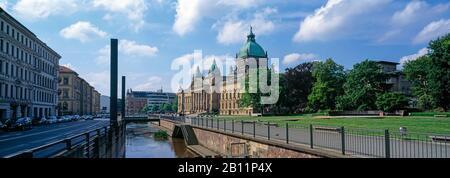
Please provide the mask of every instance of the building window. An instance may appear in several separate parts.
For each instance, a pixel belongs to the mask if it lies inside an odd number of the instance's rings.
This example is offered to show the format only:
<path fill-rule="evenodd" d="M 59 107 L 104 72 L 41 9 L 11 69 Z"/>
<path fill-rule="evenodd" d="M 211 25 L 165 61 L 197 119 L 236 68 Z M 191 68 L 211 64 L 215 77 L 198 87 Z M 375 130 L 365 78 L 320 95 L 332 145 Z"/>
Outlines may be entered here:
<path fill-rule="evenodd" d="M 66 88 L 63 92 L 63 98 L 69 98 L 69 93 L 67 89 Z"/>
<path fill-rule="evenodd" d="M 68 85 L 69 83 L 69 79 L 66 77 L 64 77 L 63 81 L 63 85 Z"/>

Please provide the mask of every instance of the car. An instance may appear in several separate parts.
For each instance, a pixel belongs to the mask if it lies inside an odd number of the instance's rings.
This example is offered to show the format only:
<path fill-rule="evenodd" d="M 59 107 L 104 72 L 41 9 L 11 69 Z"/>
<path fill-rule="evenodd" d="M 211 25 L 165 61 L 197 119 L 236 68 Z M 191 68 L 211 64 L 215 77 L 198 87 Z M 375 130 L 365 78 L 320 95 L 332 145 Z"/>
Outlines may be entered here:
<path fill-rule="evenodd" d="M 84 117 L 86 121 L 87 120 L 93 120 L 95 118 L 92 116 L 88 115 Z"/>
<path fill-rule="evenodd" d="M 5 129 L 6 127 L 7 126 L 0 121 L 0 129 Z"/>
<path fill-rule="evenodd" d="M 32 122 L 31 118 L 25 117 L 21 118 L 20 118 L 15 121 L 11 120 L 10 119 L 7 126 L 7 130 L 24 130 L 31 129 L 32 127 Z"/>
<path fill-rule="evenodd" d="M 50 116 L 46 121 L 47 124 L 51 124 L 58 123 L 58 121 L 56 117 L 54 116 Z"/>
<path fill-rule="evenodd" d="M 74 120 L 78 120 L 83 119 L 78 115 L 74 115 L 73 118 Z"/>
<path fill-rule="evenodd" d="M 32 125 L 37 125 L 46 124 L 47 123 L 47 119 L 44 117 L 40 117 L 42 118 L 33 118 L 32 121 Z"/>

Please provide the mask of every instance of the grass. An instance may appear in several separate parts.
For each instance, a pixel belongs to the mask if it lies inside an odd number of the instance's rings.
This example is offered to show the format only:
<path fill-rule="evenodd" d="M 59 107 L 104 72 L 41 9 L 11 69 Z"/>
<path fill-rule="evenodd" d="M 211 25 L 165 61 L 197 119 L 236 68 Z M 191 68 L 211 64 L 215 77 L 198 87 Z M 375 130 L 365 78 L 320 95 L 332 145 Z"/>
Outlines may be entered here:
<path fill-rule="evenodd" d="M 438 118 L 422 116 L 394 117 L 314 117 L 311 115 L 300 115 L 296 116 L 273 116 L 261 117 L 239 116 L 221 116 L 217 118 L 222 119 L 249 120 L 256 120 L 262 122 L 268 122 L 279 123 L 282 127 L 287 122 L 290 124 L 297 124 L 306 126 L 311 124 L 334 127 L 341 127 L 357 129 L 380 130 L 388 129 L 393 132 L 398 132 L 400 127 L 406 127 L 409 133 L 428 133 L 450 135 L 450 118 Z"/>

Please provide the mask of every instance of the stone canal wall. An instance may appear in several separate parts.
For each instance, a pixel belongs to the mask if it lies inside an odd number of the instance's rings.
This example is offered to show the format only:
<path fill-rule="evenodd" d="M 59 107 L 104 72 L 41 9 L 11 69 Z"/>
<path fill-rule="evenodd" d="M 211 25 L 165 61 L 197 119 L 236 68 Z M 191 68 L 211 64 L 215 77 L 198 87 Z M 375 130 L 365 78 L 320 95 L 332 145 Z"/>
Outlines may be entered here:
<path fill-rule="evenodd" d="M 194 128 L 194 131 L 200 144 L 222 155 L 231 155 L 235 156 L 240 155 L 246 155 L 253 158 L 315 158 L 320 156 L 318 156 L 288 149 L 265 142 L 261 142 L 248 139 L 237 135 L 225 134 L 201 128 Z"/>
<path fill-rule="evenodd" d="M 280 141 L 260 139 L 239 134 L 234 134 L 200 127 L 192 126 L 198 140 L 199 144 L 224 156 L 230 156 L 245 155 L 254 158 L 306 158 L 341 157 L 340 155 L 328 152 L 322 150 L 312 149 L 304 145 L 290 144 L 286 144 Z M 161 120 L 160 126 L 171 133 L 175 126 L 175 122 L 168 120 Z"/>

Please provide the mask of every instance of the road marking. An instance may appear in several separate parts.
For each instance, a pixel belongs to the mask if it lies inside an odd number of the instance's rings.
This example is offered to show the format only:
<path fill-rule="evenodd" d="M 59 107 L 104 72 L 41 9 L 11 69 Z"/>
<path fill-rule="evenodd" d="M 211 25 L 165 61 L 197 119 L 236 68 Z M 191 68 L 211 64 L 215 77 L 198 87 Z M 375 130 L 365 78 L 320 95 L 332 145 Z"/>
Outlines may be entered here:
<path fill-rule="evenodd" d="M 80 125 L 70 125 L 72 126 L 63 127 L 49 130 L 41 131 L 43 132 L 38 132 L 30 134 L 24 135 L 19 136 L 5 139 L 1 140 L 0 141 L 1 142 L 3 142 L 17 139 L 33 136 L 41 134 L 53 132 L 61 130 L 70 128 L 75 127 L 79 127 Z M 83 124 L 85 123 L 81 124 L 82 125 L 85 125 Z"/>
<path fill-rule="evenodd" d="M 27 143 L 25 143 L 18 145 L 11 146 L 7 148 L 0 150 L 3 152 L 2 154 L 11 150 L 19 150 L 13 152 L 18 152 L 34 148 L 39 146 L 42 145 L 48 144 L 55 140 L 56 138 L 61 137 L 61 139 L 67 138 L 73 135 L 77 132 L 81 133 L 89 130 L 95 127 L 98 127 L 102 125 L 107 126 L 107 124 L 101 122 L 97 122 L 90 125 L 86 126 L 88 127 L 84 127 L 82 126 L 86 124 L 78 125 L 76 126 L 81 127 L 73 130 L 67 131 L 69 132 L 62 133 L 62 135 L 51 137 L 45 137 L 39 140 L 37 140 Z M 37 145 L 30 148 L 28 148 L 30 144 L 34 144 Z M 40 142 L 42 142 L 41 144 L 37 144 Z M 52 130 L 55 131 L 55 130 L 56 129 Z M 68 128 L 70 127 L 65 127 Z"/>

